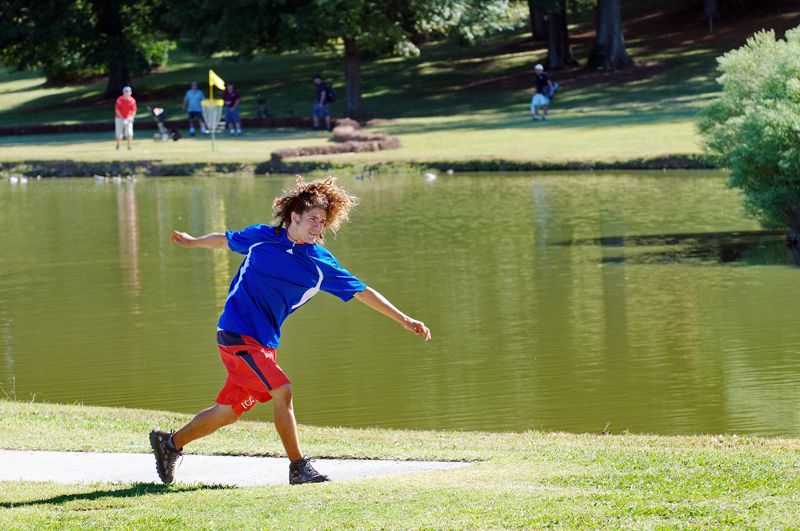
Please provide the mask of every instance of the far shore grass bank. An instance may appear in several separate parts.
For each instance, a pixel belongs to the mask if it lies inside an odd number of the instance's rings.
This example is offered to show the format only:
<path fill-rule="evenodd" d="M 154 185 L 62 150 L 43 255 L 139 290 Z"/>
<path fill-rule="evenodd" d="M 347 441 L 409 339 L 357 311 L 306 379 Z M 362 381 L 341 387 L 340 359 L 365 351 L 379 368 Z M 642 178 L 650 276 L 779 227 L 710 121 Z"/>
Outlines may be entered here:
<path fill-rule="evenodd" d="M 333 174 L 339 171 L 366 172 L 396 171 L 481 172 L 508 172 L 620 170 L 660 170 L 715 169 L 714 158 L 694 155 L 674 155 L 676 156 L 608 162 L 577 162 L 545 163 L 492 160 L 445 161 L 406 163 L 348 164 L 314 161 L 292 161 L 277 163 L 270 161 L 258 163 L 190 163 L 163 164 L 158 161 L 100 162 L 50 161 L 46 160 L 38 161 L 0 162 L 0 177 L 19 175 L 30 177 L 82 177 L 103 176 L 107 177 L 124 176 L 156 177 L 163 176 L 196 176 L 230 174 L 250 176 L 273 174 L 302 174 L 323 172 Z"/>
<path fill-rule="evenodd" d="M 61 485 L 52 483 L 8 482 L 0 484 L 0 527 L 13 530 L 67 529 L 628 529 L 798 529 L 800 518 L 800 444 L 799 440 L 718 435 L 679 436 L 576 434 L 539 432 L 499 433 L 359 429 L 300 426 L 305 452 L 316 457 L 470 461 L 473 465 L 458 470 L 316 485 L 248 488 L 146 484 Z M 0 445 L 3 449 L 148 452 L 147 434 L 153 427 L 176 428 L 186 422 L 188 415 L 153 411 L 2 401 L 0 405 Z M 242 421 L 192 445 L 191 452 L 205 454 L 282 456 L 282 448 L 271 424 Z"/>
<path fill-rule="evenodd" d="M 85 133 L 0 137 L 0 175 L 24 174 L 28 176 L 63 177 L 104 175 L 175 176 L 233 173 L 262 175 L 266 173 L 301 173 L 347 169 L 360 172 L 365 168 L 400 167 L 427 168 L 442 171 L 506 171 L 634 169 L 705 169 L 715 167 L 713 158 L 701 150 L 693 119 L 671 122 L 631 123 L 623 116 L 598 116 L 589 123 L 585 117 L 565 113 L 543 124 L 534 122 L 524 113 L 490 117 L 432 118 L 428 120 L 403 119 L 368 127 L 369 131 L 386 133 L 398 137 L 404 146 L 400 149 L 287 159 L 277 162 L 272 159 L 271 153 L 279 149 L 325 145 L 332 142 L 330 134 L 295 128 L 260 129 L 245 131 L 242 137 L 231 138 L 226 132 L 217 137 L 215 151 L 211 150 L 210 138 L 203 136 L 185 138 L 175 142 L 154 142 L 148 132 L 136 137 L 131 151 L 114 149 L 114 140 L 107 133 Z"/>

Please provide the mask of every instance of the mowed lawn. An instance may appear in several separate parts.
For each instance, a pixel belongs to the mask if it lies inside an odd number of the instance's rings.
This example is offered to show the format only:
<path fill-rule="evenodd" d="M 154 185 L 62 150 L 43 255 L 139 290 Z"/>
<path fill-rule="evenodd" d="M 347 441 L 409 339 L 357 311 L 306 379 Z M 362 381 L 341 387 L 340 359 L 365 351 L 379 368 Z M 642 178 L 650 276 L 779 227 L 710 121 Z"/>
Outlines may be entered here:
<path fill-rule="evenodd" d="M 498 160 L 528 162 L 609 162 L 701 152 L 693 120 L 685 119 L 656 123 L 618 124 L 613 117 L 599 117 L 596 125 L 585 126 L 586 117 L 555 114 L 547 123 L 535 123 L 524 113 L 481 118 L 461 116 L 432 119 L 403 119 L 369 129 L 396 135 L 402 140 L 403 148 L 397 150 L 316 157 L 310 159 L 342 164 L 367 164 L 401 162 L 456 162 L 476 160 Z M 242 137 L 231 138 L 226 134 L 219 135 L 213 153 L 209 137 L 184 138 L 177 142 L 153 142 L 152 131 L 141 131 L 135 136 L 134 149 L 115 151 L 113 133 L 94 133 L 0 137 L 0 161 L 67 160 L 98 162 L 117 160 L 157 160 L 168 163 L 221 162 L 257 163 L 269 160 L 271 152 L 282 148 L 321 145 L 331 142 L 329 134 L 295 129 L 247 129 Z"/>
<path fill-rule="evenodd" d="M 471 465 L 455 470 L 313 485 L 246 488 L 198 485 L 165 486 L 157 483 L 74 485 L 26 482 L 0 482 L 0 528 L 12 530 L 71 529 L 167 530 L 304 529 L 635 529 L 639 530 L 704 529 L 790 530 L 800 528 L 800 454 L 797 440 L 715 435 L 684 437 L 550 433 L 546 432 L 502 433 L 385 430 L 300 426 L 301 439 L 308 454 L 320 457 L 467 461 Z M 96 451 L 148 452 L 147 434 L 154 426 L 177 427 L 190 417 L 164 412 L 0 401 L 0 448 Z M 282 455 L 281 443 L 271 424 L 243 420 L 194 444 L 191 451 L 204 454 Z"/>

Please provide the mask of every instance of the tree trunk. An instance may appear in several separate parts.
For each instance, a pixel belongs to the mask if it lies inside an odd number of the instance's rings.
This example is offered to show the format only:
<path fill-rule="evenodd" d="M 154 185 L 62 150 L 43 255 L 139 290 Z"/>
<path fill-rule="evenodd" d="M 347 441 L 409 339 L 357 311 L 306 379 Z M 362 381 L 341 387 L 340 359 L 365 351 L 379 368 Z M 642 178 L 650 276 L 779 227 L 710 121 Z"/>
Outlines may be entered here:
<path fill-rule="evenodd" d="M 537 0 L 528 0 L 532 35 L 532 41 L 543 41 L 548 39 L 548 25 L 546 20 L 542 11 L 535 6 Z"/>
<path fill-rule="evenodd" d="M 364 109 L 361 88 L 361 73 L 360 69 L 362 60 L 360 50 L 358 44 L 352 38 L 344 38 L 345 50 L 345 81 L 346 85 L 345 90 L 345 117 L 360 121 L 365 119 L 366 115 Z"/>
<path fill-rule="evenodd" d="M 709 21 L 709 29 L 710 33 L 713 33 L 713 19 L 716 15 L 717 9 L 717 0 L 704 0 L 704 9 Z"/>
<path fill-rule="evenodd" d="M 102 29 L 101 47 L 105 51 L 106 65 L 109 77 L 105 97 L 110 98 L 116 98 L 121 95 L 123 87 L 130 83 L 129 61 L 128 54 L 128 44 L 123 31 L 124 27 L 122 16 L 122 7 L 119 0 L 94 0 L 94 4 L 97 17 L 97 27 Z"/>
<path fill-rule="evenodd" d="M 108 65 L 108 82 L 105 97 L 115 99 L 121 95 L 124 87 L 130 84 L 130 74 L 126 65 L 122 62 L 115 62 Z"/>
<path fill-rule="evenodd" d="M 547 60 L 548 70 L 555 70 L 563 67 L 567 65 L 575 65 L 577 62 L 572 55 L 569 40 L 566 5 L 565 0 L 560 0 L 557 8 L 548 14 L 549 37 L 548 42 L 548 58 Z"/>
<path fill-rule="evenodd" d="M 635 64 L 627 52 L 624 41 L 619 0 L 598 0 L 596 24 L 596 40 L 589 57 L 587 68 L 609 71 L 626 68 Z"/>

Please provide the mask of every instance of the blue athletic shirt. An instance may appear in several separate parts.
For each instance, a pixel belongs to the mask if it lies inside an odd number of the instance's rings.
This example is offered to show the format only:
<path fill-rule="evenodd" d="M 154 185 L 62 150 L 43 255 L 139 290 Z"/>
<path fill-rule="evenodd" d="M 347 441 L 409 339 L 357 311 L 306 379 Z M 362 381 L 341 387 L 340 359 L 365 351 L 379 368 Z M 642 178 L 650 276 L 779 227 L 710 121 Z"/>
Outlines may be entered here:
<path fill-rule="evenodd" d="M 194 91 L 190 88 L 186 93 L 184 101 L 188 102 L 187 108 L 187 112 L 202 112 L 202 101 L 206 99 L 202 91 L 200 90 Z"/>
<path fill-rule="evenodd" d="M 275 227 L 258 224 L 237 232 L 227 231 L 226 235 L 230 249 L 246 256 L 231 284 L 223 313 L 218 324 L 219 329 L 253 337 L 263 346 L 275 349 L 279 345 L 281 325 L 288 316 L 318 292 L 323 291 L 347 301 L 368 287 L 340 266 L 332 254 L 319 244 L 296 244 L 287 238 L 285 228 L 276 235 Z"/>

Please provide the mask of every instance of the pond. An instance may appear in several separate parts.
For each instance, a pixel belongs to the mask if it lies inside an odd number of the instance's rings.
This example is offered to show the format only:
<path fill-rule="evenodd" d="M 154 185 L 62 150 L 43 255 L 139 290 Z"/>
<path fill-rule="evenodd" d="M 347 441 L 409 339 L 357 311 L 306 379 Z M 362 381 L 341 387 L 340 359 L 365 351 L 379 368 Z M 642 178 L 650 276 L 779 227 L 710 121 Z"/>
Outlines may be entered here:
<path fill-rule="evenodd" d="M 713 172 L 636 172 L 632 173 L 456 174 L 425 180 L 422 175 L 342 176 L 339 182 L 364 200 L 328 246 L 343 266 L 431 328 L 434 338 L 426 343 L 366 306 L 321 294 L 286 321 L 277 360 L 293 382 L 298 422 L 311 425 L 504 431 L 620 432 L 671 434 L 718 433 L 800 436 L 800 370 L 798 366 L 800 281 L 778 233 L 766 231 L 744 216 L 738 192 L 726 188 L 724 174 Z M 197 235 L 269 221 L 271 200 L 295 179 L 275 176 L 96 180 L 92 179 L 0 181 L 0 388 L 15 399 L 195 412 L 212 404 L 226 376 L 215 343 L 215 325 L 242 256 L 225 250 L 182 249 L 168 241 L 173 228 Z M 258 406 L 245 418 L 271 420 L 271 407 Z"/>

